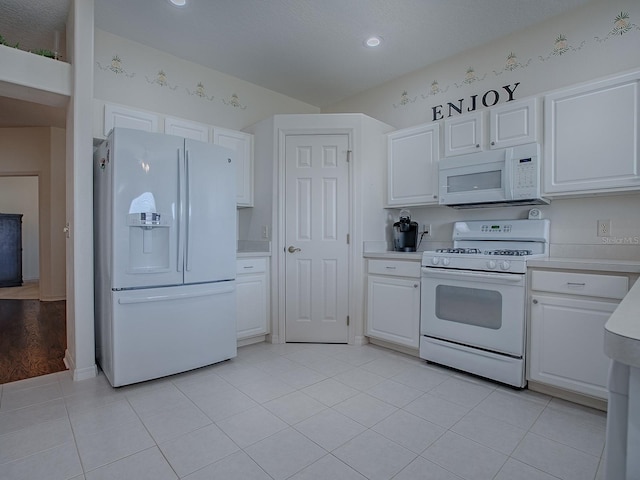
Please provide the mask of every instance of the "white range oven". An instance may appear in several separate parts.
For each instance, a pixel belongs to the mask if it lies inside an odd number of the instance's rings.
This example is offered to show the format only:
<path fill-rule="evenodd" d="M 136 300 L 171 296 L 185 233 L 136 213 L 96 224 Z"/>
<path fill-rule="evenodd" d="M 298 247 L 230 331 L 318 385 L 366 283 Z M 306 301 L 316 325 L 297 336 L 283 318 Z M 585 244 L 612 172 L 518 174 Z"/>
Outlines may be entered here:
<path fill-rule="evenodd" d="M 500 220 L 455 222 L 453 232 L 454 248 L 423 252 L 421 278 L 420 353 L 421 358 L 521 388 L 525 386 L 525 351 L 526 259 L 534 257 L 548 256 L 549 238 L 549 220 Z"/>

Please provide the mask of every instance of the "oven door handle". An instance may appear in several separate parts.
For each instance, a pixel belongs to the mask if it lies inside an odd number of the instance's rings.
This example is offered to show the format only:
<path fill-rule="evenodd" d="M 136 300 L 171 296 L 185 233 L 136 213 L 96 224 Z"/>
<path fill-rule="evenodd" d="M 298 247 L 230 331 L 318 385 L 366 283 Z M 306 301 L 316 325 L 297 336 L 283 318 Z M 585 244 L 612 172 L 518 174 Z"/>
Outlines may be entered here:
<path fill-rule="evenodd" d="M 496 283 L 509 284 L 524 284 L 524 275 L 520 274 L 515 274 L 491 272 L 482 272 L 466 270 L 449 270 L 426 267 L 421 267 L 422 275 L 426 278 L 456 279 L 461 280 L 472 280 L 470 281 L 481 279 Z"/>

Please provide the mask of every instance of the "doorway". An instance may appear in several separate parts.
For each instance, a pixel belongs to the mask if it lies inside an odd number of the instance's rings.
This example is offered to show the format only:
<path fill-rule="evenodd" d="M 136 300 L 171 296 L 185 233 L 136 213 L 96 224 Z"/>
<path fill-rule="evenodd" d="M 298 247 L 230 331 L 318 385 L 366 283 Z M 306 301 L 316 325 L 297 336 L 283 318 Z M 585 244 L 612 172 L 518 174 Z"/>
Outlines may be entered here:
<path fill-rule="evenodd" d="M 350 170 L 348 160 L 349 136 L 345 134 L 311 134 L 307 135 L 285 135 L 285 299 L 285 342 L 348 343 L 349 279 L 349 180 Z"/>

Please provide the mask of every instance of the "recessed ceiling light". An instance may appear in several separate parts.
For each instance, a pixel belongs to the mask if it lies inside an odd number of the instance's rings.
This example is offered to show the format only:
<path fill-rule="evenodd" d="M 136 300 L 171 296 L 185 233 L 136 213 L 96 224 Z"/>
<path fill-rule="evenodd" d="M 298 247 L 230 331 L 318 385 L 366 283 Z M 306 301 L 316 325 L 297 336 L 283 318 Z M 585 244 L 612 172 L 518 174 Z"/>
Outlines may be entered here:
<path fill-rule="evenodd" d="M 174 6 L 182 7 L 186 5 L 186 0 L 169 0 L 171 4 L 176 5 Z"/>
<path fill-rule="evenodd" d="M 382 38 L 378 36 L 372 36 L 368 38 L 364 41 L 365 46 L 373 48 L 378 47 L 382 42 Z"/>

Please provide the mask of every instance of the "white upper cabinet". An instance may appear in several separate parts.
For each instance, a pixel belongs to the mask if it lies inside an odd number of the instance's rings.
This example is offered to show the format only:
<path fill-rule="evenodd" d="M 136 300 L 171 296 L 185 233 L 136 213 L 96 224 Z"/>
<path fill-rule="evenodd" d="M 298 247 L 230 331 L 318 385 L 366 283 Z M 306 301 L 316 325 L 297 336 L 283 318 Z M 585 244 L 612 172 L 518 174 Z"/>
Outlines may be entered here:
<path fill-rule="evenodd" d="M 633 190 L 640 188 L 640 126 L 639 122 L 640 104 L 639 86 L 640 71 L 561 90 L 544 96 L 545 122 L 544 193 L 549 196 L 589 194 Z"/>
<path fill-rule="evenodd" d="M 237 169 L 237 207 L 253 207 L 253 149 L 254 135 L 243 132 L 216 127 L 214 127 L 212 133 L 213 143 L 217 144 L 230 149 L 236 152 Z"/>
<path fill-rule="evenodd" d="M 489 145 L 490 149 L 509 147 L 522 144 L 536 142 L 538 139 L 537 116 L 537 102 L 536 98 L 532 98 L 519 101 L 509 102 L 498 107 L 493 108 L 489 110 L 490 126 L 490 136 Z"/>
<path fill-rule="evenodd" d="M 449 118 L 444 122 L 444 139 L 445 143 L 444 148 L 444 154 L 446 157 L 476 152 L 483 150 L 483 112 L 479 111 L 457 117 Z"/>
<path fill-rule="evenodd" d="M 438 165 L 440 148 L 439 135 L 439 127 L 438 123 L 433 123 L 396 131 L 388 135 L 388 181 L 387 206 L 393 207 L 419 205 L 438 204 Z"/>
<path fill-rule="evenodd" d="M 164 133 L 206 142 L 209 142 L 209 126 L 207 125 L 191 121 L 173 117 L 165 117 L 164 128 Z"/>
<path fill-rule="evenodd" d="M 522 100 L 509 102 L 488 110 L 489 123 L 488 134 L 488 143 L 485 139 L 485 111 L 479 111 L 451 118 L 446 119 L 444 123 L 445 157 L 477 152 L 487 149 L 495 149 L 530 143 L 538 141 L 538 126 L 537 101 L 535 97 Z"/>
<path fill-rule="evenodd" d="M 120 127 L 136 129 L 151 132 L 158 132 L 158 115 L 153 113 L 112 104 L 106 104 L 104 110 L 104 129 L 103 133 L 105 138 L 114 127 Z"/>

